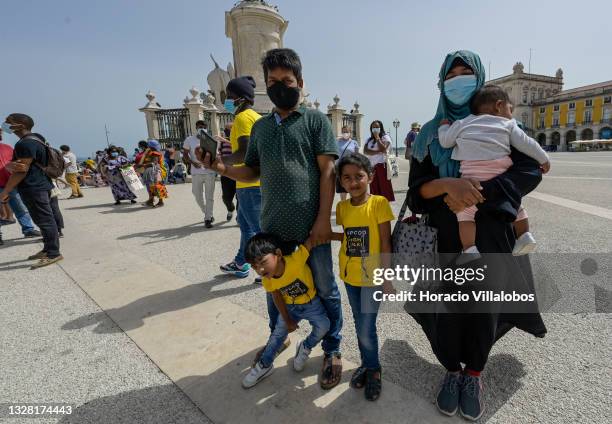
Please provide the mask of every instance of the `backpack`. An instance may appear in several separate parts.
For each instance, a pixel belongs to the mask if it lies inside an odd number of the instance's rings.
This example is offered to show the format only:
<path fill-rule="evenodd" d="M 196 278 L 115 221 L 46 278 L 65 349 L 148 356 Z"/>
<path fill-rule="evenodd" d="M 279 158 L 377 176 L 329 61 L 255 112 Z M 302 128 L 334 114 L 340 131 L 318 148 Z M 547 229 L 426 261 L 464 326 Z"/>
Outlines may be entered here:
<path fill-rule="evenodd" d="M 35 163 L 49 178 L 54 179 L 61 177 L 64 173 L 67 164 L 64 159 L 63 154 L 60 150 L 53 148 L 48 144 L 44 142 L 39 138 L 35 136 L 30 135 L 28 138 L 35 140 L 44 145 L 46 150 L 47 162 L 46 167 L 39 163 Z"/>

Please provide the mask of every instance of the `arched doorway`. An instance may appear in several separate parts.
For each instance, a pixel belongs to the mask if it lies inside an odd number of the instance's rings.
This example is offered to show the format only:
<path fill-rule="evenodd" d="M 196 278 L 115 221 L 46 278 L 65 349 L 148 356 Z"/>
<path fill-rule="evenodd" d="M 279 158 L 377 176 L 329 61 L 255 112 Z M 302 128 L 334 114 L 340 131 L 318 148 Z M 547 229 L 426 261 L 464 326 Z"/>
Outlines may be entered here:
<path fill-rule="evenodd" d="M 537 142 L 542 146 L 544 146 L 546 143 L 546 134 L 544 133 L 540 133 L 537 137 Z"/>
<path fill-rule="evenodd" d="M 551 136 L 551 144 L 554 145 L 558 146 L 560 145 L 561 137 L 560 133 L 558 132 L 553 132 Z"/>
<path fill-rule="evenodd" d="M 593 133 L 592 129 L 588 128 L 585 128 L 581 133 L 581 140 L 593 140 Z"/>
<path fill-rule="evenodd" d="M 601 139 L 605 139 L 607 140 L 612 139 L 612 128 L 609 127 L 605 127 L 600 130 L 599 137 Z"/>
<path fill-rule="evenodd" d="M 566 133 L 566 143 L 570 143 L 571 142 L 576 141 L 576 131 L 572 130 L 571 130 Z"/>

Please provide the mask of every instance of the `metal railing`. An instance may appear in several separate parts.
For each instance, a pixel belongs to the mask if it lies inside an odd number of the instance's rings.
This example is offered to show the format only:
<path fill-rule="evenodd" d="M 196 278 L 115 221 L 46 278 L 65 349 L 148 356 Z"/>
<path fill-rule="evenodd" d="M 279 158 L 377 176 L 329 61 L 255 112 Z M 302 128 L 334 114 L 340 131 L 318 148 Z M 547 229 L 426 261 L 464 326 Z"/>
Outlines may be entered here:
<path fill-rule="evenodd" d="M 219 129 L 222 131 L 228 123 L 233 122 L 234 118 L 233 114 L 229 112 L 219 112 L 217 113 L 219 124 Z"/>
<path fill-rule="evenodd" d="M 188 110 L 184 108 L 178 109 L 166 109 L 155 112 L 155 117 L 157 121 L 159 133 L 159 138 L 158 140 L 164 148 L 173 145 L 182 143 L 187 136 L 190 135 L 191 124 Z"/>

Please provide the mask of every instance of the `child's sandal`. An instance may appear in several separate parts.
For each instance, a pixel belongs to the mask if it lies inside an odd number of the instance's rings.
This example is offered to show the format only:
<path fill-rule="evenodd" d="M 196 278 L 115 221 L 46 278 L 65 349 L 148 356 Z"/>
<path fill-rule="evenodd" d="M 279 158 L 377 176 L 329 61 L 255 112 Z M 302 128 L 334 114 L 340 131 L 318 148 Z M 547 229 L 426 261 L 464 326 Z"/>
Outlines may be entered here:
<path fill-rule="evenodd" d="M 369 369 L 366 371 L 365 384 L 365 398 L 370 401 L 376 401 L 380 396 L 381 391 L 382 387 L 382 372 L 381 367 L 377 369 Z"/>
<path fill-rule="evenodd" d="M 365 385 L 366 377 L 366 373 L 367 369 L 365 367 L 361 366 L 354 371 L 350 381 L 350 386 L 355 389 L 360 389 L 364 387 Z"/>

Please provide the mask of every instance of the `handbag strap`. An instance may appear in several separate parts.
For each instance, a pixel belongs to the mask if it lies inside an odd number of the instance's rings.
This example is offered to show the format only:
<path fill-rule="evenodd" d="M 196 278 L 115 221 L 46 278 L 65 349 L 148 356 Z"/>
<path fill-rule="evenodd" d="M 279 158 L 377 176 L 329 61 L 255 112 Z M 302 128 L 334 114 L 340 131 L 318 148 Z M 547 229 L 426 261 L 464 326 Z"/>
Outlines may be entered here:
<path fill-rule="evenodd" d="M 399 222 L 403 221 L 406 210 L 410 211 L 408 207 L 408 203 L 409 197 L 408 198 L 408 193 L 407 191 L 405 199 L 399 213 L 398 218 L 398 222 Z M 411 216 L 412 218 L 416 217 L 416 213 L 412 212 L 411 211 Z"/>

